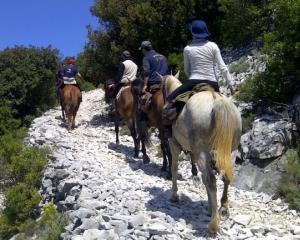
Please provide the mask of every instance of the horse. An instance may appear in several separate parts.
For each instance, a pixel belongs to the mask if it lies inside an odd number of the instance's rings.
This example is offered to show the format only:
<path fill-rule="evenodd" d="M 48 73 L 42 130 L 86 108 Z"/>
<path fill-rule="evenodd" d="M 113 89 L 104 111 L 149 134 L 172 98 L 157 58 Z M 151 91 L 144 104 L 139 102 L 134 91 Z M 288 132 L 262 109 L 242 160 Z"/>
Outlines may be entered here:
<path fill-rule="evenodd" d="M 134 116 L 134 104 L 133 97 L 130 84 L 122 87 L 117 95 L 115 105 L 115 126 L 116 140 L 116 144 L 119 144 L 119 123 L 121 119 L 125 120 L 128 127 L 131 133 L 132 139 L 133 137 L 135 152 L 133 157 L 138 158 L 140 143 L 139 138 L 138 140 L 135 127 Z"/>
<path fill-rule="evenodd" d="M 220 216 L 229 216 L 228 205 L 228 198 L 227 194 L 229 185 L 233 179 L 233 167 L 232 165 L 236 158 L 235 153 L 238 147 L 240 140 L 242 128 L 241 117 L 239 110 L 227 97 L 216 94 L 213 90 L 200 92 L 192 96 L 185 105 L 172 125 L 173 134 L 169 141 L 172 157 L 172 195 L 171 200 L 176 202 L 179 200 L 177 183 L 178 165 L 178 156 L 182 150 L 190 152 L 192 161 L 196 162 L 199 169 L 202 173 L 202 180 L 205 185 L 208 197 L 208 209 L 211 216 L 211 220 L 208 226 L 208 230 L 215 235 L 219 230 Z M 166 96 L 167 96 L 182 84 L 176 77 L 169 75 L 162 77 L 161 75 L 163 90 Z M 224 188 L 219 212 L 217 208 L 216 183 L 215 173 L 221 173 L 223 177 Z"/>
<path fill-rule="evenodd" d="M 168 170 L 168 174 L 167 178 L 171 180 L 171 168 L 172 162 L 171 155 L 168 143 L 168 140 L 164 132 L 164 127 L 162 123 L 162 109 L 164 105 L 164 99 L 162 91 L 158 89 L 154 94 L 153 92 L 151 103 L 149 107 L 145 109 L 143 109 L 143 113 L 141 111 L 140 97 L 142 94 L 142 90 L 144 86 L 144 81 L 140 78 L 139 78 L 132 82 L 132 91 L 135 104 L 135 113 L 137 133 L 142 144 L 143 162 L 145 164 L 149 163 L 151 158 L 147 155 L 146 146 L 150 144 L 149 131 L 149 127 L 156 127 L 159 131 L 159 138 L 161 143 L 161 147 L 163 156 L 163 165 L 161 169 L 163 172 Z M 146 115 L 147 121 L 141 119 L 141 114 L 147 114 Z"/>
<path fill-rule="evenodd" d="M 64 111 L 67 119 L 68 130 L 74 129 L 75 127 L 75 118 L 80 104 L 81 98 L 81 93 L 78 87 L 70 84 L 66 84 L 60 92 L 60 98 L 62 109 L 63 119 L 64 117 Z"/>

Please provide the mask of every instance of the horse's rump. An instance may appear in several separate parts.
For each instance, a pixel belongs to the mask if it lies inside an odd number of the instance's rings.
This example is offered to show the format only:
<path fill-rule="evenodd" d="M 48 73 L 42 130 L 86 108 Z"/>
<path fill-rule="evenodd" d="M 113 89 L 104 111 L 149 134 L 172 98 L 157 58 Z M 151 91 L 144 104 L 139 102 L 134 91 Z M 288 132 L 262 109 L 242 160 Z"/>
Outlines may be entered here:
<path fill-rule="evenodd" d="M 65 85 L 63 89 L 62 90 L 62 100 L 64 107 L 66 111 L 77 111 L 78 108 L 80 103 L 81 93 L 78 87 L 73 85 Z"/>

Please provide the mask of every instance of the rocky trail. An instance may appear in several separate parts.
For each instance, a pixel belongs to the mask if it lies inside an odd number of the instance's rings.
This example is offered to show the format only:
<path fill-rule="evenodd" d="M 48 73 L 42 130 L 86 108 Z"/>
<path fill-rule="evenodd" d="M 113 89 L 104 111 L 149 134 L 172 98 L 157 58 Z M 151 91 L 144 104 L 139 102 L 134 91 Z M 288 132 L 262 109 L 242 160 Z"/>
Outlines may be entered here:
<path fill-rule="evenodd" d="M 179 172 L 181 176 L 178 182 L 180 197 L 180 203 L 169 202 L 171 185 L 171 181 L 166 180 L 160 170 L 162 159 L 157 156 L 157 140 L 153 133 L 153 145 L 149 152 L 151 163 L 143 166 L 142 159 L 133 158 L 133 144 L 130 136 L 124 135 L 120 137 L 120 145 L 115 144 L 114 125 L 107 116 L 103 90 L 95 90 L 83 94 L 83 101 L 79 109 L 76 121 L 77 127 L 72 132 L 68 132 L 59 117 L 61 113 L 59 108 L 49 110 L 42 116 L 34 120 L 30 129 L 30 135 L 26 141 L 31 145 L 50 147 L 52 151 L 49 164 L 45 171 L 41 192 L 45 203 L 54 200 L 60 210 L 66 213 L 71 220 L 62 236 L 63 239 L 77 240 L 110 239 L 158 240 L 193 239 L 207 239 L 214 238 L 207 233 L 207 225 L 210 220 L 207 209 L 207 198 L 204 185 L 195 186 L 192 180 L 190 162 L 183 159 L 179 165 Z M 268 194 L 245 191 L 231 186 L 229 191 L 230 207 L 230 218 L 221 221 L 221 233 L 214 239 L 300 239 L 300 215 L 295 211 L 289 210 L 287 204 L 280 199 L 274 200 Z M 219 198 L 222 191 L 222 181 L 218 180 L 218 194 Z"/>

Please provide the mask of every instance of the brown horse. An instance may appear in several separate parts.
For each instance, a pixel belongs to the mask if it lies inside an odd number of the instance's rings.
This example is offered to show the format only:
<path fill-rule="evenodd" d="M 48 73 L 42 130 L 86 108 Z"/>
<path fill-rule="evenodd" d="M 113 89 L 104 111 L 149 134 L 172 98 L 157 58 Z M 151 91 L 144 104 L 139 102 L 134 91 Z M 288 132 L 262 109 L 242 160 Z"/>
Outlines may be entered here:
<path fill-rule="evenodd" d="M 134 100 L 136 107 L 135 111 L 137 131 L 142 144 L 143 161 L 145 164 L 150 162 L 149 156 L 147 155 L 146 148 L 147 143 L 150 143 L 149 137 L 149 133 L 148 131 L 150 127 L 156 127 L 159 131 L 159 138 L 161 143 L 161 147 L 163 155 L 163 165 L 161 169 L 163 172 L 168 170 L 168 174 L 167 178 L 171 179 L 171 168 L 172 162 L 170 150 L 168 142 L 168 138 L 164 132 L 164 127 L 162 123 L 162 110 L 165 103 L 162 91 L 160 90 L 156 91 L 152 96 L 151 103 L 149 107 L 145 108 L 141 112 L 140 96 L 142 95 L 142 91 L 144 84 L 143 79 L 136 79 L 132 85 L 132 91 L 134 96 Z M 141 116 L 144 115 L 144 117 Z"/>
<path fill-rule="evenodd" d="M 60 92 L 60 98 L 62 109 L 63 119 L 64 117 L 64 113 L 65 113 L 67 120 L 68 130 L 74 129 L 75 125 L 75 118 L 80 104 L 81 94 L 81 93 L 78 87 L 73 85 L 65 85 L 63 89 Z"/>
<path fill-rule="evenodd" d="M 126 86 L 123 86 L 120 90 L 116 98 L 115 107 L 115 125 L 116 139 L 116 143 L 119 144 L 119 124 L 120 120 L 125 120 L 128 127 L 131 133 L 132 139 L 133 137 L 135 152 L 134 157 L 138 157 L 140 141 L 138 140 L 135 127 L 134 116 L 134 103 L 130 85 Z"/>

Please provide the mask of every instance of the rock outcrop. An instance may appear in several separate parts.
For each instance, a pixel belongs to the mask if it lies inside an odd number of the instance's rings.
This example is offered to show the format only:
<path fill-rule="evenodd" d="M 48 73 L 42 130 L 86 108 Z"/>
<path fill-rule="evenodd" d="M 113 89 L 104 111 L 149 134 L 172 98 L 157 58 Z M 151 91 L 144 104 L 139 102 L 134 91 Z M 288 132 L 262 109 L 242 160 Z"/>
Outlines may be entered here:
<path fill-rule="evenodd" d="M 157 147 L 153 145 L 150 150 L 151 164 L 143 165 L 142 160 L 133 158 L 133 145 L 131 137 L 125 135 L 121 137 L 121 145 L 114 144 L 115 140 L 113 123 L 108 119 L 102 90 L 96 90 L 83 94 L 83 101 L 80 107 L 77 118 L 77 127 L 72 132 L 68 132 L 59 118 L 60 112 L 59 107 L 49 111 L 39 118 L 35 119 L 30 128 L 30 135 L 27 140 L 28 144 L 40 146 L 46 146 L 52 149 L 51 161 L 45 170 L 41 192 L 43 196 L 43 204 L 53 200 L 61 211 L 65 212 L 70 219 L 70 223 L 66 228 L 66 232 L 62 234 L 62 239 L 79 240 L 106 239 L 150 239 L 154 240 L 169 239 L 206 239 L 210 237 L 206 228 L 209 220 L 205 187 L 202 183 L 196 187 L 191 178 L 191 169 L 189 161 L 180 161 L 179 166 L 179 172 L 181 176 L 178 182 L 180 197 L 180 203 L 169 202 L 171 183 L 161 175 L 160 170 L 162 159 L 156 156 Z M 215 239 L 300 239 L 299 230 L 300 221 L 299 213 L 288 209 L 287 204 L 278 199 L 273 201 L 270 195 L 230 187 L 229 193 L 230 205 L 230 218 L 221 221 L 221 233 Z M 218 200 L 222 189 L 222 181 L 218 180 Z M 154 135 L 152 140 L 157 143 Z"/>

